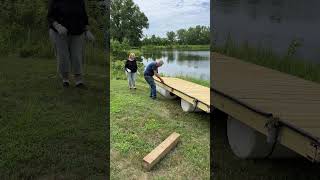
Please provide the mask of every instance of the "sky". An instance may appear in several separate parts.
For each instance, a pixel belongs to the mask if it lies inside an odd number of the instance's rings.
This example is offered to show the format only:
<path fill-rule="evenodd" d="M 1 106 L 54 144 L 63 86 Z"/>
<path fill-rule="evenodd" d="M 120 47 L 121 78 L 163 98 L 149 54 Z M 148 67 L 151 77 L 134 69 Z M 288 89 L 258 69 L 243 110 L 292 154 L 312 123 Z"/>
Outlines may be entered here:
<path fill-rule="evenodd" d="M 158 36 L 165 37 L 167 31 L 175 31 L 182 28 L 188 28 L 192 26 L 201 25 L 210 26 L 210 0 L 133 0 L 140 8 L 141 11 L 145 13 L 149 20 L 149 28 L 144 30 L 144 35 L 150 36 L 154 34 Z"/>

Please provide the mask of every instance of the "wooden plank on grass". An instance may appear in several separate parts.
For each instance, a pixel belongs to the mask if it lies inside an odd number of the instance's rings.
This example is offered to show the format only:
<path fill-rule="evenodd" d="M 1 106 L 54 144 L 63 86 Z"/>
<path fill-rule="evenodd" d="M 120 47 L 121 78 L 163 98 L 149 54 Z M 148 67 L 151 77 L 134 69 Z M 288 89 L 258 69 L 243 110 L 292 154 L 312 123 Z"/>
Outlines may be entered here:
<path fill-rule="evenodd" d="M 148 170 L 150 170 L 156 163 L 160 161 L 160 159 L 164 157 L 170 150 L 174 148 L 180 139 L 180 134 L 179 134 L 175 132 L 173 133 L 159 145 L 146 156 L 143 159 L 143 166 Z"/>

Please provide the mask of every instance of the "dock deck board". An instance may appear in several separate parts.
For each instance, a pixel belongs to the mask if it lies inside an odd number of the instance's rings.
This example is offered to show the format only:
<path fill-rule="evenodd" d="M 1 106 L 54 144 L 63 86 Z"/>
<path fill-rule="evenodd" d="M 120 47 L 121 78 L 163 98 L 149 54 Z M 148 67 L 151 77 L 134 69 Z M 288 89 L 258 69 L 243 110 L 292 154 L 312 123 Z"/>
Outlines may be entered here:
<path fill-rule="evenodd" d="M 164 81 L 164 85 L 168 86 L 167 87 L 173 88 L 178 91 L 179 91 L 184 94 L 198 100 L 208 106 L 210 106 L 210 88 L 191 82 L 177 78 L 171 77 L 162 77 L 162 78 Z M 158 79 L 156 77 L 155 79 L 157 83 L 160 83 Z"/>
<path fill-rule="evenodd" d="M 271 113 L 282 121 L 292 125 L 310 134 L 316 138 L 320 139 L 320 85 L 316 83 L 309 81 L 290 75 L 274 70 L 246 62 L 242 61 L 238 59 L 222 55 L 217 53 L 213 53 L 213 59 L 212 67 L 213 75 L 212 88 L 218 90 L 252 107 L 254 107 L 267 113 Z"/>

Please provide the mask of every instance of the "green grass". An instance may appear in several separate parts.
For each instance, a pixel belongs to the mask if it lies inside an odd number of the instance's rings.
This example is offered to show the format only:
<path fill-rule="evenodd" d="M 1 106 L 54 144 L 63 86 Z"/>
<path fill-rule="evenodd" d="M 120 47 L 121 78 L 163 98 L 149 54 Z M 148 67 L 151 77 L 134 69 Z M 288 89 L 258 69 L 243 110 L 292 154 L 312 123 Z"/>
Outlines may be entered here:
<path fill-rule="evenodd" d="M 173 49 L 184 50 L 188 50 L 192 51 L 192 50 L 196 51 L 205 50 L 210 50 L 210 45 L 176 45 L 160 46 L 152 45 L 148 45 L 146 46 L 142 46 L 141 49 L 144 50 L 160 50 Z"/>
<path fill-rule="evenodd" d="M 180 76 L 174 76 L 177 78 L 184 79 L 184 80 L 192 82 L 206 87 L 210 87 L 210 81 L 208 80 L 204 80 L 188 76 L 178 75 Z"/>
<path fill-rule="evenodd" d="M 214 47 L 214 51 L 223 54 L 233 57 L 238 58 L 242 60 L 276 70 L 302 78 L 308 80 L 320 83 L 320 64 L 315 63 L 304 59 L 300 59 L 295 56 L 295 51 L 296 53 L 298 47 L 291 47 L 294 46 L 289 44 L 288 53 L 284 55 L 280 55 L 273 53 L 272 49 L 260 48 L 251 47 L 246 43 L 238 45 L 230 39 L 226 43 L 224 46 L 218 47 Z"/>
<path fill-rule="evenodd" d="M 203 113 L 186 113 L 182 111 L 178 100 L 166 100 L 159 95 L 159 99 L 154 101 L 149 98 L 149 90 L 147 84 L 142 81 L 138 83 L 137 90 L 129 90 L 125 80 L 111 80 L 111 103 L 110 111 L 111 119 L 110 123 L 111 135 L 111 179 L 126 179 L 129 177 L 132 179 L 209 179 L 209 173 L 210 169 L 209 160 L 209 142 L 210 138 L 209 133 L 209 127 L 210 115 Z M 146 155 L 173 132 L 181 133 L 181 141 L 173 151 L 171 152 L 149 172 L 145 171 L 142 166 L 142 158 Z"/>
<path fill-rule="evenodd" d="M 235 156 L 230 148 L 226 135 L 226 122 L 224 118 L 219 117 L 214 120 L 214 128 L 212 129 L 213 135 L 212 143 L 213 145 L 211 148 L 214 154 L 213 159 L 214 166 L 211 170 L 215 172 L 216 179 L 221 180 L 237 179 L 250 180 L 316 180 L 320 179 L 319 170 L 319 165 L 311 163 L 311 162 L 304 158 L 288 159 L 277 159 L 279 160 L 271 159 L 249 160 L 240 159 Z M 216 113 L 216 117 L 218 116 Z"/>
<path fill-rule="evenodd" d="M 13 57 L 2 57 L 0 60 L 0 127 L 0 173 L 1 179 L 106 179 L 108 146 L 106 123 L 105 117 L 106 113 L 106 95 L 105 97 L 106 86 L 105 67 L 92 65 L 86 66 L 86 72 L 85 79 L 90 89 L 86 90 L 75 89 L 73 83 L 70 88 L 66 89 L 62 88 L 60 79 L 57 77 L 56 68 L 56 60 L 52 59 L 48 59 L 30 58 L 24 59 Z"/>

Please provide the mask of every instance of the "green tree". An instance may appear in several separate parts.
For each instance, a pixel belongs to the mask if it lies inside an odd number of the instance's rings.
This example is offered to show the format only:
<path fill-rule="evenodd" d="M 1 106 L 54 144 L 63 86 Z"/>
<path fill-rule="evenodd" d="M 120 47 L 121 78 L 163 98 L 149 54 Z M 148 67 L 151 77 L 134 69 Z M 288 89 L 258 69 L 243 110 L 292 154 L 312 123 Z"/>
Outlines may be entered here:
<path fill-rule="evenodd" d="M 186 35 L 187 31 L 184 29 L 180 29 L 177 31 L 177 35 L 179 43 L 180 44 L 186 44 L 187 43 L 186 40 Z"/>
<path fill-rule="evenodd" d="M 174 31 L 170 31 L 166 33 L 168 41 L 172 44 L 174 43 L 176 39 L 176 35 Z"/>
<path fill-rule="evenodd" d="M 140 11 L 140 8 L 131 0 L 113 0 L 111 1 L 110 24 L 110 28 L 111 38 L 118 40 L 121 43 L 126 37 L 129 41 L 130 45 L 134 46 L 139 45 L 141 39 L 143 35 L 143 29 L 149 27 L 148 19 L 144 13 Z"/>

